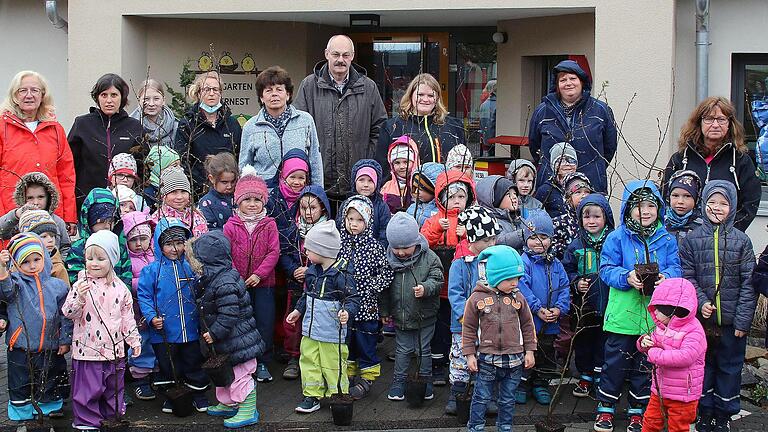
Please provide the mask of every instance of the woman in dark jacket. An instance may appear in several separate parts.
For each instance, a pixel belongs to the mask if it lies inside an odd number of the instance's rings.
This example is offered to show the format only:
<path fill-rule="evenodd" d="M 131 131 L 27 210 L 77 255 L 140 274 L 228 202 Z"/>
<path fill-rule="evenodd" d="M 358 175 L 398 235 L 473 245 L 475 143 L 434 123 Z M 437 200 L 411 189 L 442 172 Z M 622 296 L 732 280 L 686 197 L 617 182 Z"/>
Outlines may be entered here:
<path fill-rule="evenodd" d="M 203 165 L 207 156 L 223 152 L 233 153 L 237 157 L 239 150 L 242 130 L 240 125 L 227 105 L 223 105 L 222 98 L 223 84 L 217 72 L 212 71 L 199 75 L 190 88 L 188 94 L 194 103 L 180 122 L 176 138 L 175 149 L 181 157 L 183 167 L 192 177 L 195 199 L 205 193 L 207 182 L 207 178 Z"/>
<path fill-rule="evenodd" d="M 538 167 L 536 184 L 543 185 L 552 175 L 551 165 L 549 160 L 550 150 L 554 144 L 561 142 L 569 142 L 576 149 L 578 162 L 577 170 L 588 176 L 596 192 L 608 193 L 607 165 L 612 161 L 617 149 L 617 131 L 612 111 L 607 104 L 590 96 L 592 85 L 591 80 L 584 70 L 573 60 L 564 60 L 553 68 L 549 91 L 531 116 L 529 131 L 529 148 Z"/>
<path fill-rule="evenodd" d="M 709 97 L 701 102 L 693 112 L 682 129 L 678 144 L 678 150 L 670 159 L 665 170 L 663 184 L 667 185 L 672 174 L 679 170 L 693 170 L 705 184 L 711 180 L 726 180 L 734 184 L 737 190 L 738 208 L 735 218 L 734 226 L 741 231 L 746 231 L 756 214 L 762 194 L 760 182 L 756 174 L 756 167 L 748 153 L 744 140 L 744 128 L 736 118 L 735 107 L 724 97 Z"/>
<path fill-rule="evenodd" d="M 375 159 L 384 168 L 384 176 L 388 177 L 390 164 L 387 158 L 389 146 L 394 140 L 403 135 L 409 135 L 418 145 L 420 163 L 431 162 L 443 163 L 450 149 L 458 144 L 466 144 L 465 132 L 461 120 L 448 116 L 448 112 L 442 102 L 440 85 L 434 77 L 426 72 L 416 76 L 408 86 L 400 102 L 400 115 L 387 120 L 380 129 Z"/>
<path fill-rule="evenodd" d="M 135 157 L 143 153 L 143 127 L 139 121 L 130 117 L 124 109 L 128 102 L 129 86 L 119 75 L 109 73 L 102 76 L 96 83 L 91 92 L 92 99 L 97 103 L 97 107 L 91 107 L 89 113 L 76 118 L 67 137 L 74 158 L 76 180 L 75 185 L 76 204 L 79 209 L 91 189 L 99 187 L 104 188 L 109 187 L 108 168 L 114 155 L 121 153 L 133 153 Z"/>

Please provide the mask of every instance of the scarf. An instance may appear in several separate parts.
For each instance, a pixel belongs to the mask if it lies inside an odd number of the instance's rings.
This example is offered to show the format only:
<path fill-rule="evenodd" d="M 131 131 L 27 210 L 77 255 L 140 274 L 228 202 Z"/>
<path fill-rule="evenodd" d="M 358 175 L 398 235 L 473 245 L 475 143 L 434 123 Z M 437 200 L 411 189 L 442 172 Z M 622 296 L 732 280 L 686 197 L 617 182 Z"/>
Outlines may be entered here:
<path fill-rule="evenodd" d="M 665 214 L 665 222 L 669 228 L 674 229 L 680 229 L 684 227 L 689 222 L 692 215 L 694 211 L 692 210 L 681 216 L 676 213 L 671 207 L 667 207 Z"/>
<path fill-rule="evenodd" d="M 560 103 L 560 105 L 563 110 L 564 114 L 569 125 L 570 126 L 571 124 L 573 115 L 575 111 L 575 109 L 581 100 L 581 98 L 580 98 L 572 104 L 570 105 L 566 105 L 562 100 L 561 98 Z"/>
<path fill-rule="evenodd" d="M 317 221 L 313 223 L 308 223 L 301 215 L 297 216 L 297 225 L 299 232 L 299 234 L 302 239 L 305 238 L 310 229 L 316 225 L 327 220 L 327 215 L 323 214 Z"/>
<path fill-rule="evenodd" d="M 146 115 L 143 115 L 140 108 L 135 109 L 131 114 L 132 118 L 140 119 L 150 146 L 157 144 L 167 146 L 173 146 L 177 127 L 174 112 L 167 106 L 163 106 L 162 110 L 155 121 L 150 120 Z"/>
<path fill-rule="evenodd" d="M 266 215 L 266 208 L 262 208 L 261 212 L 251 215 L 247 215 L 239 210 L 240 209 L 235 209 L 235 212 L 240 219 L 243 223 L 245 227 L 249 234 L 252 234 L 258 224 Z"/>
<path fill-rule="evenodd" d="M 594 251 L 600 252 L 602 248 L 603 243 L 608 233 L 608 229 L 606 225 L 598 235 L 594 235 L 590 233 L 586 232 L 585 240 L 588 246 L 596 250 Z"/>
<path fill-rule="evenodd" d="M 272 117 L 265 108 L 264 113 L 265 120 L 271 124 L 275 128 L 276 132 L 281 139 L 291 116 L 291 108 L 289 104 L 284 111 L 277 117 Z"/>
<path fill-rule="evenodd" d="M 284 178 L 281 178 L 279 182 L 279 189 L 286 202 L 288 209 L 292 208 L 298 198 L 301 191 L 294 191 L 287 183 Z"/>

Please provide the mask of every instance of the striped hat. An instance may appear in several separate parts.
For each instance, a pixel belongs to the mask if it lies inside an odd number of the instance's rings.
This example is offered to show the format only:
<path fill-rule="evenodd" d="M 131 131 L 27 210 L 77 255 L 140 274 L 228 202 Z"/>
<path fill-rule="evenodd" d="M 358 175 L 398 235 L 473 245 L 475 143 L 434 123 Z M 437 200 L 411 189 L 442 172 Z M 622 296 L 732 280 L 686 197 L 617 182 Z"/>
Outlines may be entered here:
<path fill-rule="evenodd" d="M 176 190 L 182 190 L 191 193 L 191 186 L 189 180 L 181 167 L 168 167 L 161 173 L 159 187 L 161 196 L 164 196 Z"/>
<path fill-rule="evenodd" d="M 37 253 L 44 257 L 45 246 L 37 235 L 29 233 L 20 233 L 13 237 L 10 241 L 8 249 L 14 260 L 17 266 L 19 266 L 32 254 Z"/>
<path fill-rule="evenodd" d="M 23 212 L 19 219 L 18 227 L 20 232 L 33 232 L 39 235 L 46 231 L 58 235 L 58 228 L 50 213 L 44 210 L 32 209 Z"/>

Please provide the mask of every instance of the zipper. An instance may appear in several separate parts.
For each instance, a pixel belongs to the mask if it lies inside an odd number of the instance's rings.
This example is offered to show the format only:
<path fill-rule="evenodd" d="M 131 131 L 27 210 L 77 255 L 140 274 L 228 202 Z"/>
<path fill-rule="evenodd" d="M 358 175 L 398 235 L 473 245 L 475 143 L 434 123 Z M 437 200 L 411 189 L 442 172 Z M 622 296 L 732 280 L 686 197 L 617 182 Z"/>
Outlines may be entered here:
<path fill-rule="evenodd" d="M 498 330 L 497 337 L 498 345 L 497 347 L 500 353 L 502 350 L 502 321 L 501 316 L 503 312 L 499 303 L 500 301 L 500 297 L 498 293 L 496 293 L 496 303 L 500 310 L 498 316 L 499 316 L 498 323 Z"/>
<path fill-rule="evenodd" d="M 112 157 L 111 134 L 111 116 L 110 116 L 107 123 L 106 130 L 106 142 L 107 152 L 108 166 L 112 164 Z M 109 178 L 107 178 L 107 184 L 109 184 Z"/>
<path fill-rule="evenodd" d="M 186 327 L 184 310 L 183 299 L 177 266 L 174 260 L 172 263 L 176 284 L 176 288 L 177 298 L 179 306 L 179 310 L 182 338 L 183 343 L 187 343 Z"/>
<path fill-rule="evenodd" d="M 405 303 L 404 302 L 404 298 L 403 287 L 405 283 L 405 272 L 403 272 L 402 275 L 402 281 L 400 285 L 400 294 L 401 302 Z M 401 311 L 402 321 L 404 325 L 405 323 L 405 308 L 401 306 Z M 404 303 L 403 306 L 405 306 Z"/>
<path fill-rule="evenodd" d="M 431 133 L 427 119 L 428 116 L 423 116 L 424 120 L 424 123 L 425 131 L 428 137 L 430 144 L 430 148 L 432 155 L 432 161 L 436 162 L 440 162 L 439 158 L 436 158 L 435 149 L 435 145 L 434 140 L 431 134 Z"/>
<path fill-rule="evenodd" d="M 35 273 L 34 277 L 36 284 L 37 289 L 39 298 L 39 305 L 43 322 L 42 323 L 38 352 L 42 352 L 43 348 L 45 331 L 47 322 L 44 307 L 44 300 L 42 288 L 39 275 Z"/>
<path fill-rule="evenodd" d="M 720 273 L 719 245 L 719 226 L 715 228 L 714 235 L 714 254 L 715 276 L 715 300 L 716 310 L 717 324 L 721 326 L 721 319 L 722 321 L 720 302 L 721 297 L 719 289 L 721 276 Z"/>

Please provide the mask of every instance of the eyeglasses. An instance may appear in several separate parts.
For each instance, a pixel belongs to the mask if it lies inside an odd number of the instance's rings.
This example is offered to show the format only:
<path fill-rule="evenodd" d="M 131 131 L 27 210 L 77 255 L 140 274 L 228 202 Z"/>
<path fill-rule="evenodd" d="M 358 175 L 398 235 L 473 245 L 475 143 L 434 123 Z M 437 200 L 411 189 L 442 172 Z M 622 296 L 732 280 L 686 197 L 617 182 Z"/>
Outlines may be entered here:
<path fill-rule="evenodd" d="M 709 117 L 703 117 L 701 121 L 705 124 L 711 124 L 715 122 L 715 121 L 720 125 L 726 125 L 729 123 L 729 119 L 726 117 L 711 117 L 707 116 Z"/>
<path fill-rule="evenodd" d="M 20 88 L 17 90 L 17 94 L 20 95 L 24 95 L 30 93 L 35 96 L 39 95 L 42 93 L 42 89 L 36 87 L 33 87 L 29 88 Z"/>
<path fill-rule="evenodd" d="M 353 52 L 346 52 L 342 53 L 336 52 L 331 52 L 330 55 L 332 58 L 337 59 L 341 57 L 342 58 L 346 60 L 348 60 L 352 58 L 354 54 Z"/>
<path fill-rule="evenodd" d="M 217 87 L 203 87 L 202 92 L 205 93 L 219 93 L 221 92 L 221 88 Z"/>

